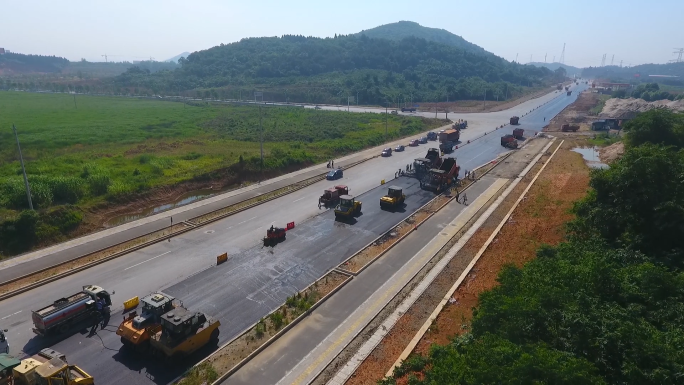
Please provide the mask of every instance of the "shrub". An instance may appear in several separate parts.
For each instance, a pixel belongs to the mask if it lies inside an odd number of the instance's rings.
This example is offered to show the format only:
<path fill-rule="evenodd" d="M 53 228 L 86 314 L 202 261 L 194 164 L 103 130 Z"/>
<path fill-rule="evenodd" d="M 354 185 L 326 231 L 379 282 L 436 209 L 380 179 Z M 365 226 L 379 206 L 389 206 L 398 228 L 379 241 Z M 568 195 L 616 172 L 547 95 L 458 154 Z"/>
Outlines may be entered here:
<path fill-rule="evenodd" d="M 98 196 L 106 194 L 111 183 L 111 179 L 108 174 L 100 173 L 102 174 L 90 174 L 87 180 L 91 195 Z"/>
<path fill-rule="evenodd" d="M 108 198 L 113 199 L 120 199 L 132 193 L 134 189 L 129 185 L 124 182 L 118 181 L 114 181 L 108 186 L 107 191 Z"/>

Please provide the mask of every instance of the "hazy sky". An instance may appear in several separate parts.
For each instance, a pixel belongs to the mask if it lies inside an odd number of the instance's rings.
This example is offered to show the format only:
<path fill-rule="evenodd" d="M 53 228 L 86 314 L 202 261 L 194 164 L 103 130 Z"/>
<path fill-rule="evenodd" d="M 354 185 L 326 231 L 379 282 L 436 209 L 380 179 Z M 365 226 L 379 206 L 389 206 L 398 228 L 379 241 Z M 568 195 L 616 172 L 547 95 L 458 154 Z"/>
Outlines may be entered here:
<path fill-rule="evenodd" d="M 603 53 L 607 54 L 606 65 L 614 55 L 614 64 L 664 63 L 675 58 L 674 48 L 684 47 L 684 33 L 681 28 L 684 0 L 635 1 L 631 0 L 517 1 L 460 0 L 412 1 L 347 0 L 338 2 L 298 0 L 223 1 L 215 0 L 121 0 L 115 1 L 83 0 L 1 0 L 0 7 L 3 16 L 0 25 L 0 46 L 15 52 L 62 56 L 72 60 L 104 61 L 103 54 L 108 54 L 110 61 L 150 59 L 165 60 L 185 51 L 191 52 L 249 37 L 295 34 L 321 36 L 352 33 L 401 20 L 411 20 L 426 26 L 446 29 L 504 58 L 521 62 L 536 61 L 558 59 L 566 42 L 565 63 L 577 66 L 595 66 L 600 64 Z"/>

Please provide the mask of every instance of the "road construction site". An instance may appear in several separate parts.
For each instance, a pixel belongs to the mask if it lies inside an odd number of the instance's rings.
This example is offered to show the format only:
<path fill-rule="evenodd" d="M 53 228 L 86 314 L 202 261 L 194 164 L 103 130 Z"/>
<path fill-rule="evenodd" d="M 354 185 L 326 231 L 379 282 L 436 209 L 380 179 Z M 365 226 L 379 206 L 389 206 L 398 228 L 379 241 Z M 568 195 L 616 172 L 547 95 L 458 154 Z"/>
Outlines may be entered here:
<path fill-rule="evenodd" d="M 425 145 L 382 159 L 372 159 L 346 171 L 343 180 L 318 182 L 292 193 L 202 227 L 198 227 L 167 241 L 155 244 L 3 301 L 3 327 L 9 326 L 13 354 L 30 354 L 46 346 L 53 346 L 97 378 L 98 383 L 168 383 L 188 366 L 210 353 L 215 347 L 209 346 L 172 371 L 156 361 L 128 355 L 123 351 L 114 331 L 119 322 L 116 315 L 105 329 L 88 338 L 79 330 L 75 335 L 46 340 L 31 336 L 30 312 L 85 284 L 94 283 L 110 290 L 116 303 L 161 289 L 182 300 L 187 307 L 213 315 L 222 322 L 219 344 L 227 341 L 283 303 L 287 297 L 307 286 L 369 242 L 386 232 L 432 198 L 434 194 L 421 189 L 417 180 L 403 177 L 392 180 L 395 171 L 426 153 Z M 470 128 L 464 130 L 459 149 L 449 156 L 456 157 L 463 173 L 489 161 L 506 150 L 499 145 L 499 138 L 514 128 L 505 127 L 495 131 L 494 126 L 478 128 L 468 116 Z M 345 183 L 363 204 L 362 215 L 347 223 L 334 221 L 332 210 L 317 209 L 317 198 L 326 187 Z M 552 117 L 575 98 L 556 95 L 543 100 L 543 106 L 537 109 L 530 108 L 520 120 L 526 136 L 532 136 L 541 129 L 542 117 Z M 405 209 L 393 212 L 380 210 L 378 201 L 388 188 L 379 184 L 382 179 L 402 188 L 407 197 Z M 287 233 L 287 239 L 271 249 L 257 246 L 269 225 L 283 226 L 288 222 L 296 222 L 296 227 Z M 387 266 L 383 257 L 366 270 L 387 268 L 387 273 L 403 265 Z M 488 189 L 484 180 L 479 187 L 473 186 L 471 200 Z M 228 262 L 215 267 L 216 255 L 228 253 Z M 153 226 L 166 218 L 157 218 L 143 225 Z M 42 261 L 43 257 L 35 256 L 25 261 Z M 7 265 L 10 272 L 23 264 Z M 121 237 L 123 233 L 112 232 L 108 236 Z M 344 288 L 332 298 L 340 298 Z M 113 311 L 122 310 L 115 304 Z M 209 203 L 220 204 L 218 199 Z"/>

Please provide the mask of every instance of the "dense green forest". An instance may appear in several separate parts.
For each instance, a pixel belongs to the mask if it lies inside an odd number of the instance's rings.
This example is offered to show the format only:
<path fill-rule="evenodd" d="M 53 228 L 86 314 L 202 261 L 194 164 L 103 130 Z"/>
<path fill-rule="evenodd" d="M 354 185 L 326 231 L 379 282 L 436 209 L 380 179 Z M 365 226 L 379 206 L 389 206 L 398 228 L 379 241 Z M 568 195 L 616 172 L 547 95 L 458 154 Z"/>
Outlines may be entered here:
<path fill-rule="evenodd" d="M 32 72 L 55 73 L 61 72 L 69 63 L 68 59 L 54 56 L 28 55 L 13 53 L 6 53 L 0 56 L 0 70 L 10 73 L 28 73 Z"/>
<path fill-rule="evenodd" d="M 251 38 L 193 53 L 186 59 L 180 60 L 181 68 L 174 71 L 163 71 L 153 74 L 139 68 L 132 68 L 115 79 L 116 92 L 130 93 L 133 88 L 152 90 L 153 93 L 175 95 L 181 90 L 199 90 L 199 96 L 236 98 L 253 99 L 253 90 L 264 91 L 266 100 L 312 102 L 347 102 L 347 96 L 353 96 L 365 104 L 383 104 L 400 100 L 431 101 L 483 98 L 503 100 L 522 93 L 524 86 L 539 86 L 555 80 L 556 74 L 547 69 L 515 64 L 490 54 L 480 54 L 415 37 L 408 37 L 398 41 L 370 38 L 364 35 L 321 38 L 286 35 L 281 37 Z"/>
<path fill-rule="evenodd" d="M 396 377 L 408 374 L 410 384 L 681 384 L 684 371 L 684 207 L 684 115 L 662 110 L 654 110 L 642 114 L 626 125 L 626 153 L 608 169 L 593 171 L 588 195 L 574 206 L 576 219 L 569 224 L 569 240 L 556 247 L 542 247 L 534 260 L 521 268 L 507 267 L 499 275 L 499 286 L 481 295 L 469 333 L 456 338 L 447 346 L 433 346 L 428 355 L 410 357 L 395 373 Z M 395 384 L 395 378 L 381 381 L 386 384 Z"/>
<path fill-rule="evenodd" d="M 355 35 L 365 35 L 371 38 L 377 38 L 393 40 L 401 40 L 407 37 L 415 37 L 424 39 L 428 41 L 439 43 L 455 47 L 469 52 L 497 57 L 483 48 L 467 41 L 461 37 L 443 29 L 426 27 L 415 22 L 407 21 L 399 21 L 399 22 L 383 25 L 367 30 L 363 30 Z"/>

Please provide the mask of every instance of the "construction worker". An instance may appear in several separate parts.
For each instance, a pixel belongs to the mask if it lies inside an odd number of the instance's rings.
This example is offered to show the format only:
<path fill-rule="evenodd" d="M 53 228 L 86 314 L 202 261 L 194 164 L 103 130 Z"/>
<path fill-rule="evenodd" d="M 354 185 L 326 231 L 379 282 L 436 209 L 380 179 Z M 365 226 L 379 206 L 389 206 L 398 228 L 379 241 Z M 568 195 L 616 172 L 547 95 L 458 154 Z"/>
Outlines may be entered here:
<path fill-rule="evenodd" d="M 409 164 L 407 164 L 406 167 L 406 172 L 410 171 L 409 170 Z"/>
<path fill-rule="evenodd" d="M 465 192 L 463 195 L 463 204 L 466 205 L 467 205 L 467 196 Z"/>
<path fill-rule="evenodd" d="M 334 160 L 331 160 L 331 168 L 334 168 Z"/>

